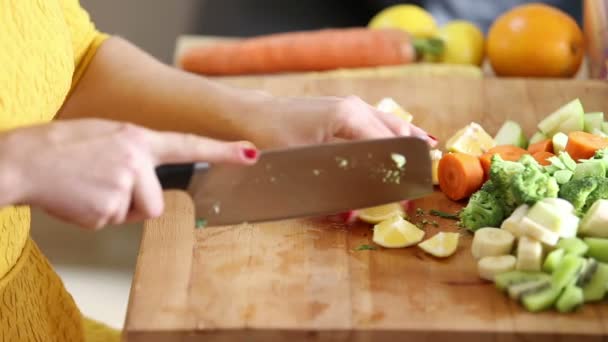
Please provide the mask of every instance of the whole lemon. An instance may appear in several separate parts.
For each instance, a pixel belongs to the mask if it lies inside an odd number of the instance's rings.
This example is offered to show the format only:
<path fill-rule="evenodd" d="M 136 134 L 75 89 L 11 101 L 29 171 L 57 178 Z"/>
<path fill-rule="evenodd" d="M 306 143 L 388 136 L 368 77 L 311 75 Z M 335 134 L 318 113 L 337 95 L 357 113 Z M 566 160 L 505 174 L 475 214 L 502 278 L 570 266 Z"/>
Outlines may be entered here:
<path fill-rule="evenodd" d="M 571 16 L 557 8 L 541 3 L 531 3 L 512 8 L 496 19 L 488 32 L 486 49 L 488 58 L 496 75 L 506 77 L 573 77 L 581 66 L 584 54 L 584 35 L 577 23 Z"/>
<path fill-rule="evenodd" d="M 432 15 L 422 8 L 418 6 L 410 4 L 402 4 L 388 7 L 375 15 L 368 24 L 368 27 L 373 29 L 388 28 L 398 28 L 406 31 L 416 38 L 427 38 L 436 35 L 438 27 L 435 20 Z"/>
<path fill-rule="evenodd" d="M 484 36 L 481 30 L 474 24 L 470 22 L 462 20 L 455 20 L 448 23 L 440 28 L 438 35 L 444 42 L 444 50 L 440 58 L 440 62 L 450 64 L 465 64 L 481 66 L 484 59 Z"/>

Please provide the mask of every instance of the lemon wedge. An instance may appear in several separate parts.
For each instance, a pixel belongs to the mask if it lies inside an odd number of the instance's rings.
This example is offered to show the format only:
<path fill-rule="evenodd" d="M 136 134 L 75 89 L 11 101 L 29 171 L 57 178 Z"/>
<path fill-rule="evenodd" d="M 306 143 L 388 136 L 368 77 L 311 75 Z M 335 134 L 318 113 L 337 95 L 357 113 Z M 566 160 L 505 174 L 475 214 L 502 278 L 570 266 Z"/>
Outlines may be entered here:
<path fill-rule="evenodd" d="M 451 152 L 457 152 L 469 154 L 478 157 L 491 148 L 497 146 L 492 136 L 491 136 L 478 124 L 473 122 L 456 132 L 456 134 L 446 141 L 446 149 Z"/>
<path fill-rule="evenodd" d="M 439 163 L 443 155 L 442 151 L 440 150 L 435 149 L 430 151 L 431 158 L 432 164 L 432 181 L 434 185 L 438 185 L 439 184 L 438 175 L 438 169 Z"/>
<path fill-rule="evenodd" d="M 451 232 L 439 232 L 431 238 L 417 245 L 421 248 L 421 249 L 430 254 L 436 257 L 440 257 L 441 258 L 450 256 L 455 253 L 458 246 L 459 238 L 460 234 Z"/>
<path fill-rule="evenodd" d="M 373 242 L 381 246 L 388 248 L 398 248 L 407 247 L 419 243 L 423 239 L 425 232 L 406 220 L 402 216 L 396 215 L 375 225 L 373 231 Z"/>
<path fill-rule="evenodd" d="M 391 203 L 387 204 L 363 209 L 359 212 L 359 217 L 362 221 L 373 224 L 376 224 L 388 219 L 396 215 L 402 217 L 406 215 L 401 204 L 399 203 Z"/>
<path fill-rule="evenodd" d="M 401 107 L 394 99 L 390 98 L 384 98 L 376 104 L 376 109 L 385 112 L 391 113 L 401 118 L 406 122 L 411 123 L 413 119 L 413 115 L 408 112 Z"/>

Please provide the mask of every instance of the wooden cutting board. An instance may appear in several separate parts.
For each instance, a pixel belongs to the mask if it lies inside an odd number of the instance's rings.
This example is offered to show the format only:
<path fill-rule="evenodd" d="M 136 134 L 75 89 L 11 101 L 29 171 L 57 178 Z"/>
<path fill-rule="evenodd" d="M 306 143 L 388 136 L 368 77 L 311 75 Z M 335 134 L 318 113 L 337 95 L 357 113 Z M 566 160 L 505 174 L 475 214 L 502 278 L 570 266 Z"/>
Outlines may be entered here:
<path fill-rule="evenodd" d="M 520 340 L 559 341 L 580 339 L 598 341 L 605 340 L 608 332 L 608 303 L 588 305 L 574 314 L 541 313 L 530 314 L 477 276 L 475 263 L 470 253 L 471 234 L 462 231 L 458 253 L 447 259 L 435 259 L 416 248 L 355 251 L 360 244 L 371 244 L 371 226 L 363 223 L 348 225 L 329 222 L 325 218 L 292 220 L 262 224 L 195 229 L 192 204 L 188 196 L 180 192 L 167 192 L 166 211 L 162 217 L 146 222 L 135 272 L 125 328 L 125 336 L 130 341 L 438 341 L 513 341 Z M 580 97 L 587 111 L 608 111 L 608 84 L 594 81 L 559 81 L 409 77 L 400 79 L 316 80 L 293 76 L 225 80 L 231 84 L 264 89 L 278 95 L 356 95 L 373 104 L 385 96 L 391 96 L 414 114 L 416 123 L 444 140 L 465 124 L 475 120 L 493 134 L 506 117 L 517 120 L 531 133 L 540 118 L 573 98 Z M 416 202 L 412 208 L 435 209 L 454 212 L 461 207 L 438 192 Z M 426 226 L 426 238 L 440 231 L 457 231 L 454 221 L 438 220 L 439 227 Z M 411 212 L 414 221 L 422 219 Z"/>

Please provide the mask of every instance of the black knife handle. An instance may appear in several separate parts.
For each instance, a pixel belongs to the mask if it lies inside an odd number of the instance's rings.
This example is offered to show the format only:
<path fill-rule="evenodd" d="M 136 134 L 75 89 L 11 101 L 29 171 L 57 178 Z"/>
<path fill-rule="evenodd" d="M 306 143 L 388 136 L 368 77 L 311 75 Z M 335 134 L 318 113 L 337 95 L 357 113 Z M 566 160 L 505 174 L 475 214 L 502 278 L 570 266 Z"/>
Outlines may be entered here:
<path fill-rule="evenodd" d="M 158 178 L 163 189 L 174 189 L 187 190 L 191 180 L 194 170 L 194 164 L 190 163 L 186 164 L 170 164 L 158 166 L 156 169 L 156 174 Z"/>

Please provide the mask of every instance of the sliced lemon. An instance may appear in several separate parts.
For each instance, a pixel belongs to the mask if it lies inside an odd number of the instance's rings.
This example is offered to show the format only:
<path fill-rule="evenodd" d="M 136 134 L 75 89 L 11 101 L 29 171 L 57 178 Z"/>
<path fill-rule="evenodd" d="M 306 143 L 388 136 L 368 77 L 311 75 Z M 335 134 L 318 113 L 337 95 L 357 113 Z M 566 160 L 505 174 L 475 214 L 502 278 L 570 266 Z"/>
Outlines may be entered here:
<path fill-rule="evenodd" d="M 375 225 L 373 232 L 373 242 L 381 246 L 388 248 L 398 248 L 407 247 L 419 243 L 423 239 L 425 232 L 406 220 L 402 216 L 396 215 Z"/>
<path fill-rule="evenodd" d="M 430 151 L 431 158 L 432 162 L 432 181 L 434 185 L 438 185 L 439 184 L 438 177 L 438 170 L 439 162 L 442 158 L 443 154 L 441 150 L 440 150 L 435 149 Z"/>
<path fill-rule="evenodd" d="M 436 257 L 447 257 L 452 255 L 456 250 L 458 246 L 459 238 L 460 234 L 451 232 L 439 232 L 431 238 L 425 241 L 418 244 L 418 248 L 419 247 L 426 252 Z"/>
<path fill-rule="evenodd" d="M 359 218 L 363 221 L 368 223 L 375 224 L 379 223 L 392 217 L 396 215 L 404 217 L 405 213 L 401 204 L 399 203 L 392 203 L 384 205 L 362 209 L 359 214 Z"/>
<path fill-rule="evenodd" d="M 401 118 L 406 122 L 411 123 L 413 119 L 413 115 L 408 112 L 401 107 L 394 99 L 390 98 L 384 98 L 377 103 L 376 108 L 381 111 L 391 113 Z"/>
<path fill-rule="evenodd" d="M 424 38 L 434 36 L 438 31 L 438 26 L 433 16 L 423 8 L 419 6 L 411 4 L 398 4 L 386 8 L 375 15 L 369 23 L 368 27 L 373 29 L 392 28 L 397 28 L 406 31 L 415 37 Z"/>
<path fill-rule="evenodd" d="M 473 155 L 478 157 L 491 148 L 497 146 L 492 136 L 490 136 L 478 123 L 473 122 L 460 130 L 446 142 L 446 149 L 451 152 L 458 152 Z"/>

